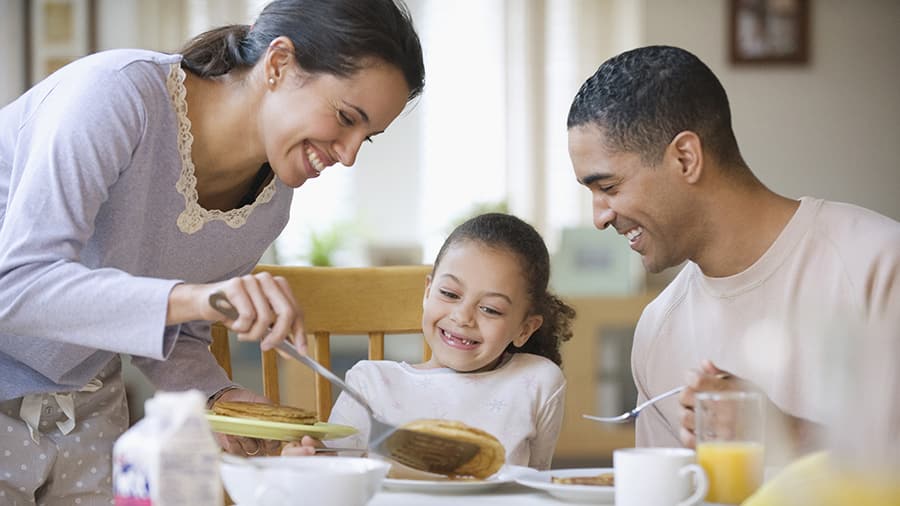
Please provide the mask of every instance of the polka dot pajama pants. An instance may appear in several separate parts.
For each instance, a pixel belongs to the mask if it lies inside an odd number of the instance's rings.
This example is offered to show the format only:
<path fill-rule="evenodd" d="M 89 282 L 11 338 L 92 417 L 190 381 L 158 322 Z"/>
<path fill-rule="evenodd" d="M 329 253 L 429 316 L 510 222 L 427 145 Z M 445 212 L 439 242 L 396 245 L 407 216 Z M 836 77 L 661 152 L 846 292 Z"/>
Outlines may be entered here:
<path fill-rule="evenodd" d="M 21 398 L 0 402 L 0 505 L 9 506 L 43 505 L 50 506 L 89 506 L 113 504 L 111 476 L 112 448 L 115 441 L 128 427 L 128 415 L 121 370 L 121 359 L 117 356 L 96 376 L 104 385 L 95 392 L 73 392 L 76 422 L 74 429 L 66 435 L 62 433 L 55 422 L 64 422 L 67 418 L 52 394 L 42 395 L 38 443 L 33 440 L 28 426 L 20 417 Z"/>

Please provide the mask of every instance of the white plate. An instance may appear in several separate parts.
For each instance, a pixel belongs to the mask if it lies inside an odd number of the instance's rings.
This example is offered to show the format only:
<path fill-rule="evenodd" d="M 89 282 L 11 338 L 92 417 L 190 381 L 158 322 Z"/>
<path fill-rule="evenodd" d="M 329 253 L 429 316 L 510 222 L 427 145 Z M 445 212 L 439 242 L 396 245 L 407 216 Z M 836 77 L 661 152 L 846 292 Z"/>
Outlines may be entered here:
<path fill-rule="evenodd" d="M 427 480 L 418 480 L 385 478 L 383 482 L 383 487 L 389 490 L 413 492 L 455 494 L 457 493 L 462 494 L 478 492 L 489 490 L 514 481 L 511 479 L 495 478 L 491 478 L 483 480 L 439 480 L 435 481 Z"/>
<path fill-rule="evenodd" d="M 506 465 L 494 475 L 484 480 L 433 480 L 384 478 L 383 487 L 389 490 L 413 492 L 453 494 L 459 494 L 476 493 L 493 489 L 505 484 L 514 482 L 517 477 L 532 470 L 521 466 Z"/>
<path fill-rule="evenodd" d="M 551 478 L 556 477 L 594 476 L 604 473 L 613 472 L 613 468 L 577 468 L 573 469 L 556 469 L 545 471 L 536 471 L 519 476 L 515 481 L 524 486 L 543 490 L 562 500 L 574 502 L 601 504 L 612 504 L 614 500 L 614 487 L 610 486 L 579 485 L 557 484 L 552 483 Z"/>

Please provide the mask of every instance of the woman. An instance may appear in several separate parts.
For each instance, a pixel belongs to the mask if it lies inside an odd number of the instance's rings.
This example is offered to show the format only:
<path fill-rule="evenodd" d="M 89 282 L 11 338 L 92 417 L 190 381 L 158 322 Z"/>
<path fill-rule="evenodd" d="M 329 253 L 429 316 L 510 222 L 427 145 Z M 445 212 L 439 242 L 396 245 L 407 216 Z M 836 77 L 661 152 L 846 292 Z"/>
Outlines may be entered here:
<path fill-rule="evenodd" d="M 160 390 L 199 389 L 215 400 L 264 400 L 232 384 L 208 352 L 209 321 L 222 318 L 208 303 L 209 294 L 222 290 L 241 315 L 224 323 L 243 340 L 260 340 L 267 350 L 290 335 L 304 336 L 302 317 L 283 279 L 248 273 L 287 223 L 292 191 L 335 163 L 352 165 L 362 142 L 384 131 L 424 86 L 421 46 L 406 9 L 392 0 L 278 0 L 265 7 L 253 26 L 228 26 L 199 35 L 176 56 L 137 50 L 112 50 L 87 57 L 59 70 L 0 111 L 0 371 L 0 423 L 4 456 L 0 468 L 13 476 L 0 483 L 0 502 L 110 503 L 110 447 L 128 425 L 119 354 L 125 352 Z M 263 450 L 254 439 L 222 440 L 225 450 L 253 454 Z"/>

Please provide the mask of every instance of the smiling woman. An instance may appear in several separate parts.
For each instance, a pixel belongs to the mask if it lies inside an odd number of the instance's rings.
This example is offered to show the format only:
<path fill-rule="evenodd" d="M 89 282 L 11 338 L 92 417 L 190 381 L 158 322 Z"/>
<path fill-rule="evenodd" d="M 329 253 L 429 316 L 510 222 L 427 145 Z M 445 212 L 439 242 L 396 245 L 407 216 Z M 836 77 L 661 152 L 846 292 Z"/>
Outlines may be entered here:
<path fill-rule="evenodd" d="M 386 129 L 409 100 L 423 91 L 424 69 L 420 44 L 405 6 L 393 0 L 275 0 L 262 11 L 253 26 L 229 25 L 199 35 L 175 55 L 135 49 L 100 52 L 62 67 L 0 111 L 0 159 L 12 161 L 0 169 L 0 245 L 0 367 L 12 381 L 0 383 L 0 423 L 9 430 L 8 458 L 0 460 L 0 471 L 16 478 L 0 483 L 0 497 L 22 504 L 53 502 L 59 497 L 112 500 L 108 477 L 112 443 L 128 425 L 122 389 L 120 353 L 132 355 L 132 362 L 161 390 L 199 389 L 214 400 L 266 402 L 264 398 L 231 382 L 209 353 L 209 323 L 223 317 L 207 303 L 210 293 L 222 291 L 238 312 L 223 322 L 243 341 L 260 341 L 266 350 L 291 335 L 305 336 L 302 316 L 284 279 L 250 271 L 287 222 L 293 190 L 338 161 L 352 165 L 363 140 Z M 222 437 L 219 444 L 232 453 L 256 453 L 278 445 L 245 437 Z M 71 481 L 45 486 L 43 476 L 70 475 Z M 42 461 L 44 467 L 24 476 L 20 469 Z M 306 351 L 302 338 L 296 348 Z M 38 459 L 59 453 L 61 458 Z"/>

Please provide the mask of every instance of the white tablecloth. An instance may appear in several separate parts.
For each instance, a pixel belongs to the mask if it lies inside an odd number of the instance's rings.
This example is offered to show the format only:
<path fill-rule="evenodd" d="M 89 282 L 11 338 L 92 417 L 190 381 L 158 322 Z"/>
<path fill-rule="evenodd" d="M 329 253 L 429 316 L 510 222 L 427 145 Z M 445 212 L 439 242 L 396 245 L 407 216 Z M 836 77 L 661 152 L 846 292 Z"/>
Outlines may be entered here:
<path fill-rule="evenodd" d="M 467 506 L 490 505 L 541 506 L 554 505 L 554 506 L 576 504 L 560 500 L 543 491 L 530 488 L 514 483 L 509 483 L 494 489 L 476 493 L 456 494 L 419 493 L 395 491 L 383 488 L 366 506 L 458 506 L 462 504 Z"/>

